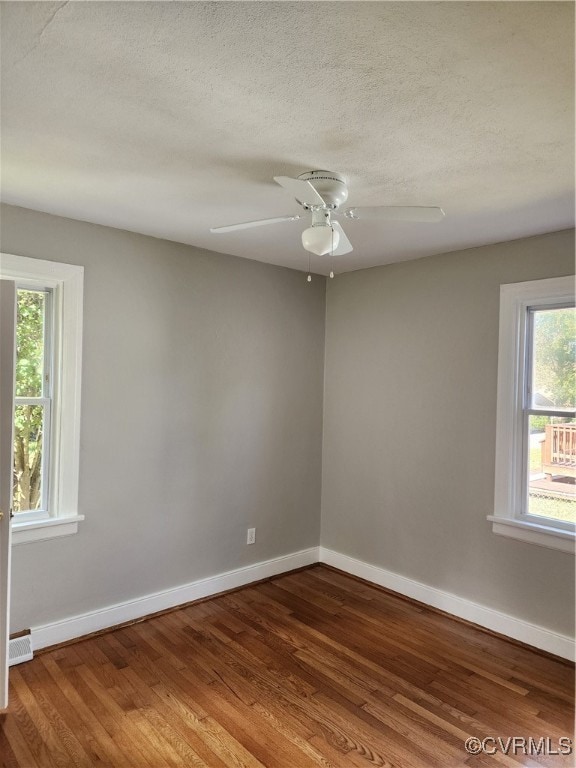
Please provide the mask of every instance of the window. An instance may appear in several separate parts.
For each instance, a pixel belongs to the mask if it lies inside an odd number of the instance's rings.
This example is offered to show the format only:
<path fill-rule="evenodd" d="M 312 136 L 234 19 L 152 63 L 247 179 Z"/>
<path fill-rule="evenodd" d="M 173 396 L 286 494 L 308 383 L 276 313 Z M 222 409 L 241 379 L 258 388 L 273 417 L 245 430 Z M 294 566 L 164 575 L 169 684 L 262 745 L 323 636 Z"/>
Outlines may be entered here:
<path fill-rule="evenodd" d="M 0 276 L 16 283 L 16 354 L 14 420 L 13 507 L 13 544 L 23 543 L 75 533 L 82 517 L 78 511 L 79 432 L 83 277 L 83 267 L 3 254 L 0 259 Z"/>
<path fill-rule="evenodd" d="M 49 505 L 50 429 L 52 405 L 52 291 L 40 288 L 16 288 L 16 356 L 15 379 L 13 481 L 12 506 L 18 521 L 37 519 L 48 516 Z"/>
<path fill-rule="evenodd" d="M 495 533 L 574 553 L 576 513 L 576 312 L 574 306 L 574 278 L 566 277 L 501 286 L 496 462 L 495 510 L 491 519 Z"/>

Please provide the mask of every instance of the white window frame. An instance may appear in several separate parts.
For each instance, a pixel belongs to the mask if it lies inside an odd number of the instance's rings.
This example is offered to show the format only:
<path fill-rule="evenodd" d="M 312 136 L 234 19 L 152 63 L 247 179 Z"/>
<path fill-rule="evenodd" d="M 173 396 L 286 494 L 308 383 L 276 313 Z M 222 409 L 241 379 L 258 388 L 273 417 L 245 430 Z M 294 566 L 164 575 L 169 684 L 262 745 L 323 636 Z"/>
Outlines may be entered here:
<path fill-rule="evenodd" d="M 500 313 L 498 373 L 496 449 L 494 514 L 488 516 L 494 533 L 574 554 L 576 550 L 576 534 L 574 525 L 561 521 L 556 525 L 554 521 L 526 514 L 526 459 L 525 450 L 526 378 L 530 373 L 528 350 L 530 310 L 558 306 L 573 306 L 575 299 L 574 276 L 569 276 L 504 285 L 500 289 Z"/>
<path fill-rule="evenodd" d="M 0 257 L 0 277 L 15 281 L 19 288 L 49 288 L 52 294 L 53 396 L 51 419 L 49 497 L 48 508 L 41 517 L 22 513 L 12 519 L 12 543 L 19 544 L 78 533 L 78 523 L 84 519 L 78 509 L 82 349 L 84 267 L 2 253 Z"/>

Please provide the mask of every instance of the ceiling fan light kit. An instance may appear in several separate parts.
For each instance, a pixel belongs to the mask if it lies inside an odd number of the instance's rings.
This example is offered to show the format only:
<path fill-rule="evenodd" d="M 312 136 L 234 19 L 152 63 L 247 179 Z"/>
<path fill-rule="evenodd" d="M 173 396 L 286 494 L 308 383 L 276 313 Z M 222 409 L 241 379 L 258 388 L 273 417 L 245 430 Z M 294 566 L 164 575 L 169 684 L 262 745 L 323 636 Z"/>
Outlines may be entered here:
<path fill-rule="evenodd" d="M 319 256 L 323 256 L 332 252 L 332 242 L 335 249 L 338 245 L 339 235 L 336 231 L 334 233 L 331 226 L 313 226 L 305 230 L 302 234 L 302 242 L 303 246 L 306 250 Z"/>
<path fill-rule="evenodd" d="M 339 244 L 340 238 L 340 234 L 332 225 L 330 219 L 330 212 L 322 210 L 312 210 L 312 225 L 302 232 L 302 244 L 304 249 L 319 256 L 323 256 L 327 254 L 332 254 Z"/>
<path fill-rule="evenodd" d="M 444 212 L 440 207 L 417 206 L 380 206 L 354 207 L 341 211 L 339 207 L 346 202 L 348 197 L 348 186 L 343 176 L 338 173 L 322 170 L 313 170 L 301 174 L 296 178 L 277 176 L 273 179 L 291 194 L 302 208 L 311 215 L 311 226 L 302 232 L 302 244 L 305 250 L 320 256 L 329 254 L 335 256 L 342 255 L 354 250 L 339 222 L 332 220 L 332 215 L 341 216 L 354 220 L 371 220 L 433 223 L 441 221 L 444 217 Z M 211 233 L 222 233 L 299 219 L 302 215 L 286 215 L 273 218 L 239 223 L 210 229 Z"/>

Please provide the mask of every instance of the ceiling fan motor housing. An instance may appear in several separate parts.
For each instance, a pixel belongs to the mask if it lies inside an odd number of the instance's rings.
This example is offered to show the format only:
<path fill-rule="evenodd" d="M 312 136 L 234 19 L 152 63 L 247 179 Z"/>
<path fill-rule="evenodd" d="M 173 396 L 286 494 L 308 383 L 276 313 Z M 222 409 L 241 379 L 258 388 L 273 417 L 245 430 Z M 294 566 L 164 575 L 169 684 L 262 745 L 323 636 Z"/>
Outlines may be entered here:
<path fill-rule="evenodd" d="M 302 174 L 298 176 L 298 180 L 308 181 L 317 191 L 324 200 L 327 206 L 332 209 L 336 209 L 346 201 L 348 197 L 348 190 L 347 185 L 343 176 L 337 173 L 324 170 L 314 170 Z"/>

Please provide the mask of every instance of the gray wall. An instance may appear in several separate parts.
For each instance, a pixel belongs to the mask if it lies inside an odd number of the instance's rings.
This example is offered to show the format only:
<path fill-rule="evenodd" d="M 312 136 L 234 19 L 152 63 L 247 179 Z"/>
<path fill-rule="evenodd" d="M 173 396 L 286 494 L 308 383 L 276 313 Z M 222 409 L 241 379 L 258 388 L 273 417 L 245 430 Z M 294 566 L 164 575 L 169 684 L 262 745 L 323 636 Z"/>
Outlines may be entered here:
<path fill-rule="evenodd" d="M 558 632 L 574 634 L 574 556 L 494 535 L 485 516 L 493 512 L 498 332 L 499 284 L 574 274 L 574 231 L 557 233 L 351 273 L 327 283 L 322 514 L 322 542 L 324 546 Z"/>
<path fill-rule="evenodd" d="M 325 296 L 325 279 L 320 277 L 308 284 L 303 273 L 203 251 L 186 246 L 17 208 L 2 206 L 2 250 L 9 253 L 85 265 L 84 335 L 80 481 L 80 512 L 87 516 L 76 536 L 13 547 L 12 631 L 45 623 L 319 544 Z M 246 528 L 257 526 L 257 544 L 246 547 Z"/>
<path fill-rule="evenodd" d="M 12 631 L 43 624 L 320 543 L 320 482 L 322 474 L 322 544 L 327 547 L 565 634 L 573 633 L 574 557 L 495 535 L 486 519 L 493 502 L 499 284 L 574 273 L 574 232 L 563 232 L 342 275 L 328 283 L 324 417 L 324 458 L 322 471 L 322 397 L 324 356 L 325 282 L 321 277 L 308 284 L 301 273 L 111 229 L 3 205 L 1 246 L 5 252 L 85 265 L 85 311 L 80 511 L 87 516 L 76 536 L 14 547 Z M 247 548 L 244 537 L 248 526 L 257 526 L 257 544 Z"/>

